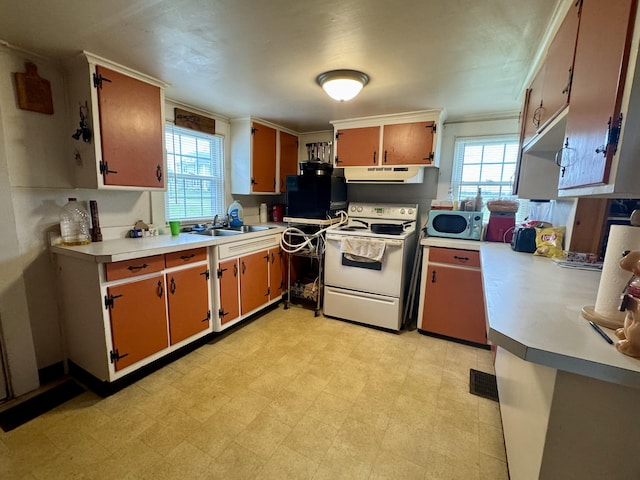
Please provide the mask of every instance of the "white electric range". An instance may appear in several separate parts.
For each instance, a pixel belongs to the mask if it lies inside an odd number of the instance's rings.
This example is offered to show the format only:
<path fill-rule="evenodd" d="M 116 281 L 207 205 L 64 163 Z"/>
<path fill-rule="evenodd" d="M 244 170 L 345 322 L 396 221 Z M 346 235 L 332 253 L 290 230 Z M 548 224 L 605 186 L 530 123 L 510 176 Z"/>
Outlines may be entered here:
<path fill-rule="evenodd" d="M 326 230 L 324 306 L 324 315 L 398 332 L 402 326 L 402 316 L 409 283 L 411 260 L 416 248 L 418 209 L 416 204 L 386 204 L 351 202 L 348 208 L 349 218 L 347 224 Z"/>

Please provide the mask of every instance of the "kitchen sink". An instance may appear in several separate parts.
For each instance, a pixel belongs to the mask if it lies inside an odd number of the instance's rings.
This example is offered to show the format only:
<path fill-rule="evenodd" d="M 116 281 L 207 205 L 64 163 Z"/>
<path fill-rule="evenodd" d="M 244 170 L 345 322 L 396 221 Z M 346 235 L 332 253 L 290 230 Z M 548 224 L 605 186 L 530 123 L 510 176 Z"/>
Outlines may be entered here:
<path fill-rule="evenodd" d="M 228 230 L 247 233 L 248 232 L 256 232 L 268 230 L 275 227 L 265 226 L 243 225 L 244 226 L 234 227 L 228 227 Z"/>
<path fill-rule="evenodd" d="M 237 230 L 231 230 L 227 229 L 215 228 L 216 229 L 196 230 L 190 232 L 190 233 L 208 236 L 233 236 L 242 234 L 244 232 Z"/>
<path fill-rule="evenodd" d="M 264 226 L 245 225 L 237 227 L 209 228 L 202 230 L 192 230 L 190 233 L 209 236 L 232 236 L 239 235 L 244 233 L 257 232 L 268 230 L 274 228 L 270 226 Z"/>

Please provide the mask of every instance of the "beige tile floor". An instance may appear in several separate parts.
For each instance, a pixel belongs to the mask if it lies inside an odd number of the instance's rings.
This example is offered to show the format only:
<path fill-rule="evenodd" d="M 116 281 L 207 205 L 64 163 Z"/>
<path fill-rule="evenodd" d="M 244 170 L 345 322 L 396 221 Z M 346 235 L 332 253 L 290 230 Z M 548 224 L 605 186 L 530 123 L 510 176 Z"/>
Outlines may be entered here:
<path fill-rule="evenodd" d="M 303 479 L 492 479 L 508 479 L 498 403 L 468 393 L 470 368 L 493 373 L 490 352 L 409 332 L 397 335 L 314 315 L 312 311 L 295 306 L 286 311 L 280 306 L 230 334 L 204 346 L 106 399 L 88 391 L 54 410 L 10 432 L 0 432 L 0 479 L 13 479 Z"/>

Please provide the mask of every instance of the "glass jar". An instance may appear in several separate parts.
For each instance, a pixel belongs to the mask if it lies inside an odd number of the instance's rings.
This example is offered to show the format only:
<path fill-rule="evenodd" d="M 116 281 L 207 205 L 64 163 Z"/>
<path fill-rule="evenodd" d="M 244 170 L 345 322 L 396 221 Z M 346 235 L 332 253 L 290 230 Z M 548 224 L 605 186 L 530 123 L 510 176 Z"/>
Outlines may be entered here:
<path fill-rule="evenodd" d="M 85 208 L 78 203 L 76 198 L 72 197 L 68 199 L 68 203 L 63 206 L 59 214 L 61 237 L 61 241 L 63 245 L 69 246 L 90 244 L 91 242 L 89 215 Z"/>

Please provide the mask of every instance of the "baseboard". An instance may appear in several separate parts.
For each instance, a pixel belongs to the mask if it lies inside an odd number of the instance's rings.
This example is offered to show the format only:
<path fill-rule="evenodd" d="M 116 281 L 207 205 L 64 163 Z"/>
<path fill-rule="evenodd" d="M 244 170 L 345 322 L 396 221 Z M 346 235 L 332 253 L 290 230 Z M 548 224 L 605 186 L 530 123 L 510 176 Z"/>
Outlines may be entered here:
<path fill-rule="evenodd" d="M 39 381 L 40 385 L 45 385 L 58 380 L 62 379 L 65 375 L 65 369 L 64 362 L 60 361 L 46 367 L 42 368 L 38 370 Z"/>

